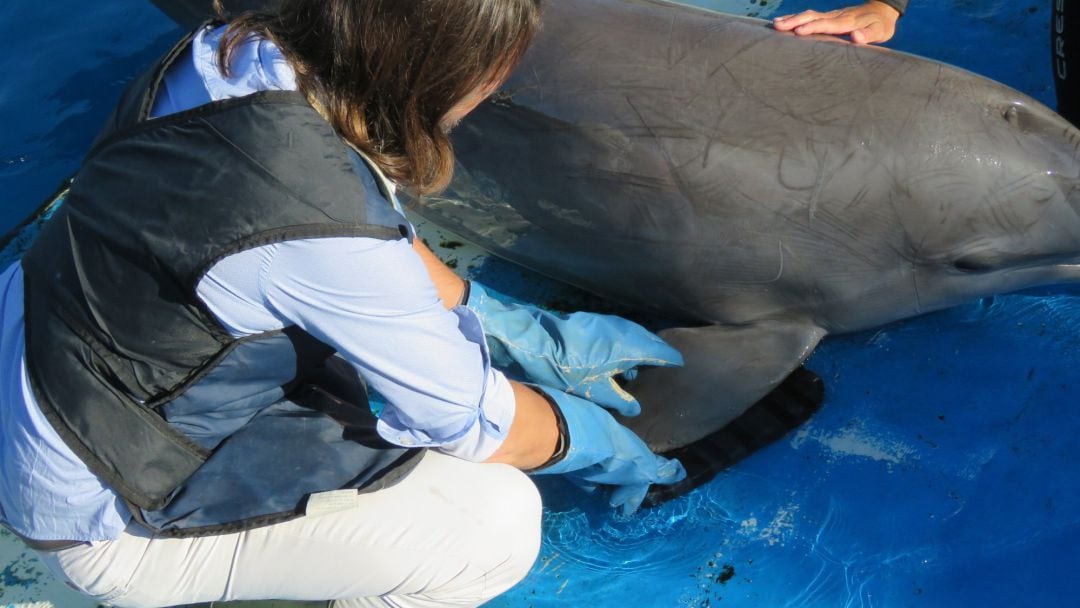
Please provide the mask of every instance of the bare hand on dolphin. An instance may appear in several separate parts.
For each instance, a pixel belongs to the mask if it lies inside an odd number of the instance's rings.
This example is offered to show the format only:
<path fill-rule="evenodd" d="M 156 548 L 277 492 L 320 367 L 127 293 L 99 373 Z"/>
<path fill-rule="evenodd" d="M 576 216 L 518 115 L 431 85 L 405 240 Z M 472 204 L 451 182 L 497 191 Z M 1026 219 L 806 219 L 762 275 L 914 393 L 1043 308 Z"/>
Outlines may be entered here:
<path fill-rule="evenodd" d="M 797 14 L 778 17 L 772 22 L 777 31 L 792 31 L 798 35 L 826 34 L 835 35 L 849 35 L 852 41 L 858 44 L 869 44 L 885 42 L 894 36 L 897 21 L 901 15 L 901 10 L 889 3 L 878 0 L 868 0 L 865 4 L 822 13 L 812 10 L 805 11 Z"/>

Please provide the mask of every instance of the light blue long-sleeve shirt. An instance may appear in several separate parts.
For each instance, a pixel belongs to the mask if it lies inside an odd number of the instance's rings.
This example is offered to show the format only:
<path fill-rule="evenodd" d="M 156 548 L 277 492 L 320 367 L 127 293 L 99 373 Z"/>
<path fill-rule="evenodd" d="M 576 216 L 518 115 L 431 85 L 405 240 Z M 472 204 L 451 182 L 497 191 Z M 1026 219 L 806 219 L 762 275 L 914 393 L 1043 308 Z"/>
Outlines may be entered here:
<path fill-rule="evenodd" d="M 233 336 L 240 337 L 295 325 L 337 349 L 386 400 L 377 430 L 385 439 L 402 446 L 429 446 L 468 460 L 484 461 L 502 444 L 514 416 L 514 399 L 508 380 L 489 365 L 481 325 L 468 308 L 445 309 L 420 259 L 406 239 L 388 241 L 366 238 L 324 238 L 276 243 L 233 254 L 213 266 L 197 286 L 197 295 Z M 22 535 L 40 540 L 105 540 L 118 537 L 131 516 L 120 498 L 85 467 L 56 434 L 33 400 L 24 358 L 21 268 L 16 264 L 0 274 L 0 372 L 4 378 L 0 391 L 0 463 L 0 506 L 6 523 Z M 294 74 L 276 47 L 267 41 L 249 39 L 233 57 L 233 75 L 224 77 L 215 67 L 220 30 L 204 30 L 195 36 L 190 57 L 179 60 L 169 72 L 152 114 L 162 116 L 217 100 L 268 90 L 295 90 Z M 199 420 L 177 420 L 178 426 L 198 433 Z"/>

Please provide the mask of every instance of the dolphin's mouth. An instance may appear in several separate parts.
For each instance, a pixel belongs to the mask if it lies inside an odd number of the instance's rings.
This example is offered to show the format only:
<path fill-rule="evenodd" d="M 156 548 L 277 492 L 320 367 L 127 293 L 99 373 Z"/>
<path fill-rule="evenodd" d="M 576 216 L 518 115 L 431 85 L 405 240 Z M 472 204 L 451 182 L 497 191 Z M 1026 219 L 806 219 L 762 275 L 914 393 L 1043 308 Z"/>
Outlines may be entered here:
<path fill-rule="evenodd" d="M 963 274 L 985 274 L 1001 272 L 1034 270 L 1067 271 L 1080 271 L 1080 254 L 1063 255 L 1059 254 L 1025 254 L 1019 255 L 1002 252 L 982 253 L 966 255 L 955 259 L 952 263 L 953 269 Z"/>
<path fill-rule="evenodd" d="M 1023 282 L 1029 284 L 1027 286 L 1076 284 L 1080 283 L 1080 260 L 1074 259 L 1069 261 L 1042 265 L 1034 265 L 1013 269 L 1009 269 L 1009 273 L 1024 278 Z"/>

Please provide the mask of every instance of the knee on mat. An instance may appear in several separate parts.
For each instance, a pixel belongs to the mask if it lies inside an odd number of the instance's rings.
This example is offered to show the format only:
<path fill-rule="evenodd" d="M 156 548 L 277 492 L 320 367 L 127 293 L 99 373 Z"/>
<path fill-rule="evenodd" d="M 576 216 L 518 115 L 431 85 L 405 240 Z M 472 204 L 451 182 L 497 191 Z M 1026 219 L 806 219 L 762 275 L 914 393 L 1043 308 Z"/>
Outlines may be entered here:
<path fill-rule="evenodd" d="M 488 465 L 492 469 L 489 490 L 491 495 L 488 501 L 489 512 L 486 516 L 486 526 L 501 547 L 503 558 L 501 569 L 505 571 L 505 579 L 510 582 L 507 587 L 525 577 L 531 568 L 539 551 L 541 540 L 541 499 L 534 483 L 524 473 L 506 465 Z"/>

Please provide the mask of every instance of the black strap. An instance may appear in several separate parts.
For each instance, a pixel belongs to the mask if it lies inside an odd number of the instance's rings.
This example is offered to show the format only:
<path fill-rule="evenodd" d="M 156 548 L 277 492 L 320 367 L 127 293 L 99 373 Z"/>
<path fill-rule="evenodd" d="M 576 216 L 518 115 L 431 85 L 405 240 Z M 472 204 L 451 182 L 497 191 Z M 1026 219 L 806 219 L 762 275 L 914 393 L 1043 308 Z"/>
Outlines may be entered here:
<path fill-rule="evenodd" d="M 461 296 L 458 303 L 459 306 L 467 306 L 471 292 L 471 281 L 465 279 L 464 284 L 464 288 Z"/>
<path fill-rule="evenodd" d="M 1067 7 L 1067 0 L 1048 0 L 1052 3 L 1051 30 L 1051 56 L 1057 100 L 1057 112 L 1075 125 L 1080 125 L 1080 12 L 1075 5 Z"/>
<path fill-rule="evenodd" d="M 558 433 L 557 443 L 551 456 L 542 464 L 534 468 L 522 471 L 527 474 L 531 474 L 542 470 L 563 460 L 569 451 L 570 447 L 570 437 L 568 432 L 566 420 L 561 410 L 553 398 L 543 391 L 535 388 L 531 389 L 542 397 L 549 404 L 555 417 Z"/>

